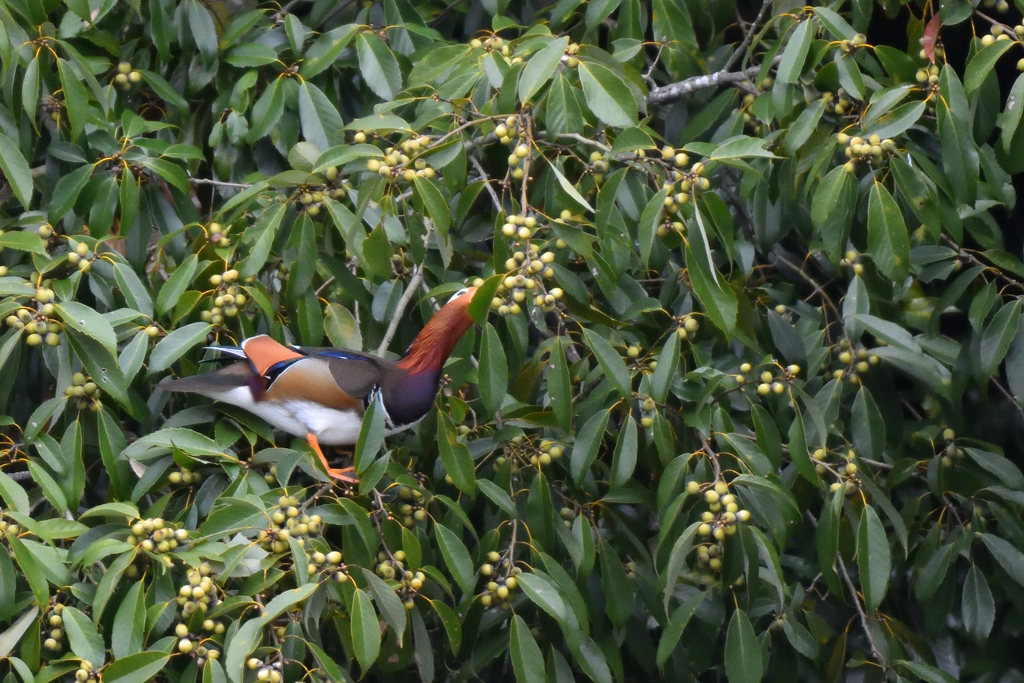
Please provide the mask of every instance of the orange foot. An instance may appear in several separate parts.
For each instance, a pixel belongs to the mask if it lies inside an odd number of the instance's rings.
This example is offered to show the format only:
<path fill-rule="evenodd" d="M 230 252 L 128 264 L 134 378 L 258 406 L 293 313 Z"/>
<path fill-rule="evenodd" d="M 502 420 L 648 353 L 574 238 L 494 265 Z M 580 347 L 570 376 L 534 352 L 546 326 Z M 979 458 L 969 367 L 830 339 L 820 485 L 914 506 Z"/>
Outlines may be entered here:
<path fill-rule="evenodd" d="M 353 474 L 355 468 L 351 467 L 340 469 L 332 468 L 329 464 L 322 451 L 318 441 L 314 434 L 310 433 L 307 436 L 307 441 L 314 450 L 329 476 L 334 479 L 349 484 L 358 484 L 359 478 Z"/>

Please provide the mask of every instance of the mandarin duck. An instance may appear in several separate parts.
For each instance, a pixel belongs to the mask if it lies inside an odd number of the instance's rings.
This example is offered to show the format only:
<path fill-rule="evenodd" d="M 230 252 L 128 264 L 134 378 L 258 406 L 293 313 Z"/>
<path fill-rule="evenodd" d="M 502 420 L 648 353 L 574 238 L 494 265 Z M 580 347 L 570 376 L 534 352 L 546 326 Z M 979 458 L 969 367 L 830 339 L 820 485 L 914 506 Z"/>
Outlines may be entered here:
<path fill-rule="evenodd" d="M 244 362 L 233 363 L 215 371 L 178 379 L 165 378 L 156 386 L 167 391 L 194 393 L 243 408 L 284 432 L 306 439 L 331 477 L 349 483 L 358 483 L 352 468 L 336 469 L 329 466 L 320 445 L 349 446 L 357 443 L 365 410 L 379 396 L 385 415 L 385 436 L 411 428 L 429 412 L 439 386 L 442 368 L 458 340 L 473 324 L 467 309 L 477 289 L 473 287 L 458 291 L 422 329 L 401 359 L 394 361 L 345 349 L 284 346 L 265 334 L 243 340 L 240 345 L 207 347 Z"/>

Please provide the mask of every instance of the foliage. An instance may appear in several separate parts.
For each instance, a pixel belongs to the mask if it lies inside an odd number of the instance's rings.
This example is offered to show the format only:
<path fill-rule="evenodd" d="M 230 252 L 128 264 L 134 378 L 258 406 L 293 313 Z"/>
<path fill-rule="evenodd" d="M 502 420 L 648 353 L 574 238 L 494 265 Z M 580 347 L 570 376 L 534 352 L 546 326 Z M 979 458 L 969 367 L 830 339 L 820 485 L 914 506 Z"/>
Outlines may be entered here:
<path fill-rule="evenodd" d="M 0 652 L 7 681 L 382 680 L 723 680 L 1011 680 L 1024 606 L 1024 476 L 1019 469 L 1024 365 L 1022 240 L 1005 227 L 1016 198 L 1011 175 L 1024 169 L 1023 80 L 1007 76 L 1024 29 L 1005 2 L 982 13 L 967 2 L 907 3 L 741 6 L 692 0 L 564 0 L 542 9 L 528 2 L 288 2 L 283 8 L 193 0 L 0 0 L 0 321 L 1 456 Z M 353 459 L 363 481 L 353 492 L 326 486 L 304 441 L 288 442 L 250 414 L 153 390 L 160 377 L 198 373 L 203 347 L 265 332 L 283 341 L 371 350 L 407 344 L 444 296 L 475 280 L 477 326 L 457 345 L 435 408 L 415 431 L 383 440 L 380 416 L 368 420 Z"/>

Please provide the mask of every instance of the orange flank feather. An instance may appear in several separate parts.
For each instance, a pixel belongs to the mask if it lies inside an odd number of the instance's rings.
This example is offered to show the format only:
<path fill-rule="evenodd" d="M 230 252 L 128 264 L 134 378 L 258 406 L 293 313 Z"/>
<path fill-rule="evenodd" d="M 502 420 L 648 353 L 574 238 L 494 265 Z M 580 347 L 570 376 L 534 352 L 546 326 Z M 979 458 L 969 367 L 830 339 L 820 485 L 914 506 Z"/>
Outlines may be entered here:
<path fill-rule="evenodd" d="M 250 362 L 255 373 L 260 376 L 264 376 L 270 367 L 279 362 L 303 357 L 301 354 L 289 349 L 265 334 L 244 340 L 241 344 L 241 348 Z"/>

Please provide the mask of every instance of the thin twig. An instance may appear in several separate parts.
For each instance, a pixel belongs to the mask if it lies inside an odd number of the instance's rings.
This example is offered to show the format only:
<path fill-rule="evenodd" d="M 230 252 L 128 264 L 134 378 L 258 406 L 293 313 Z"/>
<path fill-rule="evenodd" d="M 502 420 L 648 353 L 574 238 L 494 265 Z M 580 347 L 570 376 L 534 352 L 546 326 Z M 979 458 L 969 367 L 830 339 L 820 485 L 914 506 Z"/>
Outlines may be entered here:
<path fill-rule="evenodd" d="M 749 46 L 767 10 L 773 3 L 767 0 L 763 0 L 761 8 L 758 14 L 750 25 L 744 39 L 731 56 L 724 66 L 722 71 L 728 71 L 734 67 Z"/>
<path fill-rule="evenodd" d="M 756 65 L 740 71 L 734 72 L 720 71 L 710 74 L 693 77 L 652 90 L 647 98 L 648 104 L 656 105 L 663 104 L 700 90 L 727 84 L 738 84 L 751 79 L 760 73 L 763 65 Z"/>
<path fill-rule="evenodd" d="M 405 310 L 415 293 L 423 279 L 423 273 L 421 264 L 414 267 L 412 276 L 407 287 L 399 301 L 384 337 L 377 351 L 377 355 L 382 356 L 385 354 L 397 330 L 397 328 L 404 316 Z"/>
<path fill-rule="evenodd" d="M 247 189 L 253 187 L 253 184 L 229 182 L 203 178 L 189 178 L 189 183 L 193 185 L 210 185 L 220 187 L 243 189 Z"/>
<path fill-rule="evenodd" d="M 474 156 L 470 156 L 470 160 L 474 167 L 480 175 L 484 183 L 486 189 L 491 197 L 495 209 L 500 213 L 503 209 L 501 201 L 497 194 L 491 185 L 491 180 L 479 160 Z"/>
<path fill-rule="evenodd" d="M 435 27 L 441 22 L 460 4 L 466 0 L 454 0 L 450 4 L 445 7 L 438 15 L 428 22 L 428 27 L 433 28 Z"/>
<path fill-rule="evenodd" d="M 652 76 L 654 70 L 659 62 L 666 43 L 663 39 L 658 46 L 658 50 L 653 60 L 646 71 L 642 76 L 645 82 L 647 82 L 651 89 L 655 89 L 658 87 Z"/>
<path fill-rule="evenodd" d="M 1024 410 L 1015 396 L 1014 396 L 999 382 L 998 378 L 993 376 L 991 380 L 996 387 L 1011 403 L 1022 418 L 1024 418 Z"/>
<path fill-rule="evenodd" d="M 611 151 L 611 147 L 596 140 L 587 138 L 575 133 L 563 133 L 558 135 L 559 138 L 571 139 L 581 143 L 596 147 L 606 153 Z"/>
<path fill-rule="evenodd" d="M 715 475 L 716 481 L 722 478 L 720 465 L 718 461 L 718 455 L 714 452 L 705 436 L 697 429 L 697 434 L 702 444 L 703 449 L 710 459 Z"/>
<path fill-rule="evenodd" d="M 860 618 L 862 626 L 870 647 L 873 656 L 879 664 L 884 664 L 884 660 L 880 654 L 877 647 L 868 625 L 868 618 L 864 610 L 855 587 L 847 571 L 844 563 L 839 552 L 837 552 L 836 557 L 837 563 L 841 574 L 851 594 L 852 599 Z"/>

